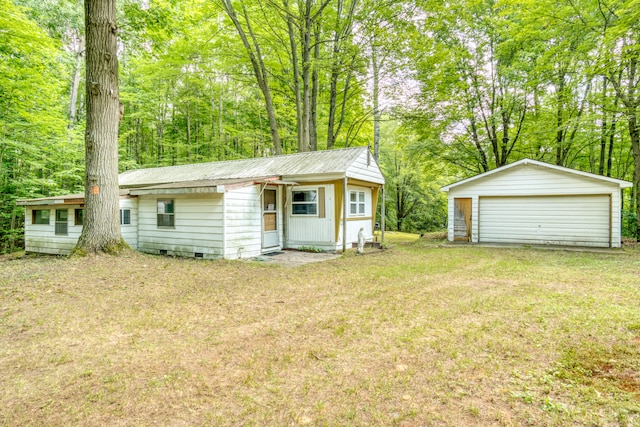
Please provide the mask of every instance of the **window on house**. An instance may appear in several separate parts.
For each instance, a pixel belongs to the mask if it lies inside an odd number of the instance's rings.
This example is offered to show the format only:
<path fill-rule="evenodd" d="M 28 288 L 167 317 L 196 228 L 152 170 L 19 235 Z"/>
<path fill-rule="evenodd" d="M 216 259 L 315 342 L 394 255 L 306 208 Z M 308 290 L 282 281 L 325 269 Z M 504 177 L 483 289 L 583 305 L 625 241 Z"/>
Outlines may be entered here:
<path fill-rule="evenodd" d="M 129 209 L 120 209 L 120 225 L 130 225 L 131 223 L 131 210 Z"/>
<path fill-rule="evenodd" d="M 363 216 L 365 213 L 365 192 L 361 191 L 350 191 L 350 215 L 357 216 Z"/>
<path fill-rule="evenodd" d="M 175 227 L 174 199 L 166 199 L 164 200 L 157 200 L 157 227 Z"/>
<path fill-rule="evenodd" d="M 296 190 L 292 192 L 292 215 L 317 215 L 318 211 L 318 190 Z"/>
<path fill-rule="evenodd" d="M 50 222 L 50 210 L 46 209 L 48 210 L 32 210 L 32 224 L 47 224 L 47 226 Z"/>
<path fill-rule="evenodd" d="M 74 212 L 74 225 L 78 226 L 79 225 L 83 225 L 84 217 L 84 210 L 80 208 L 81 209 L 75 209 Z"/>
<path fill-rule="evenodd" d="M 55 235 L 68 235 L 68 209 L 57 209 L 55 212 Z"/>

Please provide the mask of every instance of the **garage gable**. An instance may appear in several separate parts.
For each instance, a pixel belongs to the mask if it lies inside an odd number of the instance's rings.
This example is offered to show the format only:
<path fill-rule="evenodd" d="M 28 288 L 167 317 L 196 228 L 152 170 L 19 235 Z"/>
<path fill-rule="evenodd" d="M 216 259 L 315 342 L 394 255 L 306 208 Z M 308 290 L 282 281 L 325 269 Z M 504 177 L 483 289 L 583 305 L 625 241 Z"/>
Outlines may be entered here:
<path fill-rule="evenodd" d="M 544 195 L 609 193 L 613 190 L 627 187 L 628 182 L 586 173 L 577 174 L 576 171 L 566 168 L 551 168 L 546 164 L 531 161 L 527 163 L 521 163 L 513 167 L 505 167 L 457 183 L 443 188 L 444 191 L 452 192 L 462 197 L 462 194 L 505 195 Z"/>

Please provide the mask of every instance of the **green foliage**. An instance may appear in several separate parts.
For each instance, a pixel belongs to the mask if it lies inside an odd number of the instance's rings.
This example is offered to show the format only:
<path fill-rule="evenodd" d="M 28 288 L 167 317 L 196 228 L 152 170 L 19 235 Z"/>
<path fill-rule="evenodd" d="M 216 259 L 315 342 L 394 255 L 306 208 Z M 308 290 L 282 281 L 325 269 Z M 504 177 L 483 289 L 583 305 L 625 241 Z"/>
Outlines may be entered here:
<path fill-rule="evenodd" d="M 225 18 L 220 4 L 216 2 L 189 1 L 185 2 L 152 2 L 146 8 L 135 2 L 124 2 L 120 26 L 125 53 L 121 62 L 121 99 L 125 107 L 125 116 L 121 126 L 120 140 L 121 169 L 152 165 L 176 164 L 261 156 L 273 154 L 268 120 L 260 91 L 252 76 L 252 69 L 236 31 Z M 239 11 L 246 10 L 269 73 L 284 153 L 297 152 L 298 142 L 295 102 L 292 79 L 286 21 L 278 7 L 249 2 L 236 5 Z M 336 142 L 337 147 L 366 144 L 370 126 L 364 107 L 363 60 L 352 41 L 345 40 L 344 54 L 354 58 L 349 66 L 351 75 L 348 92 L 344 99 L 344 124 Z M 317 113 L 318 149 L 326 148 L 328 95 L 326 87 L 330 72 L 329 49 L 321 42 L 321 58 L 312 63 L 320 82 Z M 330 5 L 318 31 L 328 38 L 335 24 L 335 9 Z M 345 90 L 344 76 L 338 85 L 338 90 Z"/>
<path fill-rule="evenodd" d="M 422 35 L 414 40 L 417 77 L 421 87 L 421 105 L 418 111 L 407 111 L 419 139 L 416 148 L 432 157 L 456 166 L 463 176 L 485 171 L 527 157 L 625 179 L 631 179 L 630 171 L 622 172 L 615 164 L 625 164 L 630 155 L 624 124 L 620 123 L 621 111 L 612 83 L 601 79 L 605 71 L 607 52 L 616 52 L 614 48 L 603 49 L 603 41 L 594 29 L 603 25 L 603 12 L 596 5 L 520 0 L 499 3 L 487 0 L 455 3 L 435 2 L 424 8 L 425 18 L 420 21 Z M 612 170 L 607 170 L 610 155 L 613 162 Z"/>
<path fill-rule="evenodd" d="M 0 0 L 0 8 L 3 12 L 0 16 L 0 254 L 20 248 L 22 242 L 24 211 L 15 204 L 18 199 L 50 195 L 76 187 L 82 182 L 79 160 L 81 160 L 81 149 L 75 136 L 67 133 L 63 96 L 65 70 L 61 59 L 64 55 L 59 44 L 26 15 L 27 10 L 7 0 Z"/>
<path fill-rule="evenodd" d="M 636 211 L 627 209 L 622 211 L 622 237 L 636 237 L 638 232 L 637 227 L 638 222 L 637 215 Z"/>
<path fill-rule="evenodd" d="M 420 233 L 440 230 L 446 227 L 446 196 L 440 190 L 440 183 L 434 171 L 424 167 L 418 156 L 413 156 L 410 147 L 415 141 L 416 136 L 400 126 L 396 123 L 387 122 L 382 130 L 382 139 L 386 143 L 381 147 L 380 158 L 380 165 L 386 178 L 385 194 L 386 228 L 398 231 L 413 233 Z"/>

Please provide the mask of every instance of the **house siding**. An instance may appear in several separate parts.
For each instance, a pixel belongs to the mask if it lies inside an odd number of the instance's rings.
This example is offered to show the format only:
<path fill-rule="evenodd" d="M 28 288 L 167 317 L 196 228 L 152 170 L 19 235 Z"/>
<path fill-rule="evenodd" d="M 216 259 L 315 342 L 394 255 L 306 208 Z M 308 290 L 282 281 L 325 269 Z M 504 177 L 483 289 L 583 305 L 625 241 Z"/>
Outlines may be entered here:
<path fill-rule="evenodd" d="M 380 184 L 384 184 L 384 178 L 372 154 L 368 150 L 364 150 L 350 166 L 346 172 L 346 176 L 353 179 Z"/>
<path fill-rule="evenodd" d="M 138 249 L 138 199 L 135 198 L 120 199 L 120 209 L 130 209 L 130 224 L 121 224 L 121 232 L 122 236 L 129 246 L 134 249 Z"/>
<path fill-rule="evenodd" d="M 518 167 L 461 185 L 450 190 L 450 194 L 455 194 L 455 197 L 471 197 L 475 195 L 511 196 L 524 195 L 557 195 L 561 194 L 570 195 L 583 194 L 610 193 L 614 190 L 620 190 L 618 185 L 604 181 L 549 169 L 533 165 L 523 165 Z"/>
<path fill-rule="evenodd" d="M 260 197 L 261 185 L 253 185 L 227 191 L 225 195 L 225 241 L 224 258 L 229 259 L 234 259 L 252 257 L 260 255 L 262 251 L 262 211 Z"/>
<path fill-rule="evenodd" d="M 83 225 L 75 225 L 75 209 L 84 209 L 84 207 L 77 204 L 73 205 L 69 204 L 55 204 L 51 205 L 44 205 L 30 206 L 25 209 L 25 252 L 43 253 L 55 255 L 69 255 L 76 245 L 82 231 Z M 137 249 L 137 200 L 129 198 L 120 198 L 120 208 L 131 209 L 131 226 L 121 226 L 122 235 L 125 240 L 133 249 Z M 67 235 L 55 235 L 55 210 L 67 209 Z M 50 219 L 49 224 L 32 224 L 32 210 L 50 210 Z"/>
<path fill-rule="evenodd" d="M 223 256 L 222 246 L 223 232 L 223 206 L 224 198 L 222 194 L 209 194 L 205 196 L 180 195 L 170 196 L 138 196 L 138 219 L 139 223 L 138 248 L 142 252 L 158 254 L 165 250 L 167 255 L 194 257 L 196 253 L 201 253 L 203 258 L 215 259 Z M 174 228 L 160 228 L 157 224 L 157 200 L 173 199 L 175 204 L 174 208 L 175 224 Z"/>
<path fill-rule="evenodd" d="M 50 254 L 55 255 L 69 255 L 74 248 L 82 231 L 82 226 L 74 226 L 74 210 L 81 208 L 79 205 L 58 205 L 47 205 L 28 207 L 25 210 L 25 251 Z M 67 223 L 67 235 L 55 235 L 55 211 L 58 209 L 64 209 L 68 210 Z M 49 210 L 49 224 L 32 224 L 32 210 Z"/>
<path fill-rule="evenodd" d="M 297 186 L 287 189 L 287 200 L 289 201 L 285 209 L 287 221 L 287 233 L 288 239 L 285 245 L 289 248 L 297 249 L 303 246 L 313 246 L 323 250 L 332 251 L 336 250 L 335 232 L 334 221 L 335 223 L 334 201 L 335 193 L 333 184 L 316 185 L 310 184 Z M 316 190 L 320 188 L 324 188 L 324 195 L 325 217 L 321 218 L 317 215 L 312 216 L 298 215 L 291 215 L 291 202 L 292 197 L 291 191 Z"/>

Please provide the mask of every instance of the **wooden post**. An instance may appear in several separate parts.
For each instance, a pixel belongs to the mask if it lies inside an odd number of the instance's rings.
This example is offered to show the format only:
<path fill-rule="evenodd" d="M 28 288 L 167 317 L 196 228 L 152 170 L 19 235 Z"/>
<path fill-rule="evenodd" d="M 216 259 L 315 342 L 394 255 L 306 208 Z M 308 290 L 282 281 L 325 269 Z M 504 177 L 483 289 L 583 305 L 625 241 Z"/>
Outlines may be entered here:
<path fill-rule="evenodd" d="M 343 182 L 343 247 L 342 252 L 345 253 L 347 246 L 346 240 L 347 242 L 347 222 L 348 204 L 347 181 L 348 179 L 345 175 Z"/>
<path fill-rule="evenodd" d="M 385 207 L 385 189 L 383 184 L 381 188 L 382 193 L 382 197 L 381 216 L 381 241 L 382 245 L 384 243 L 385 223 L 385 216 L 386 212 Z"/>

